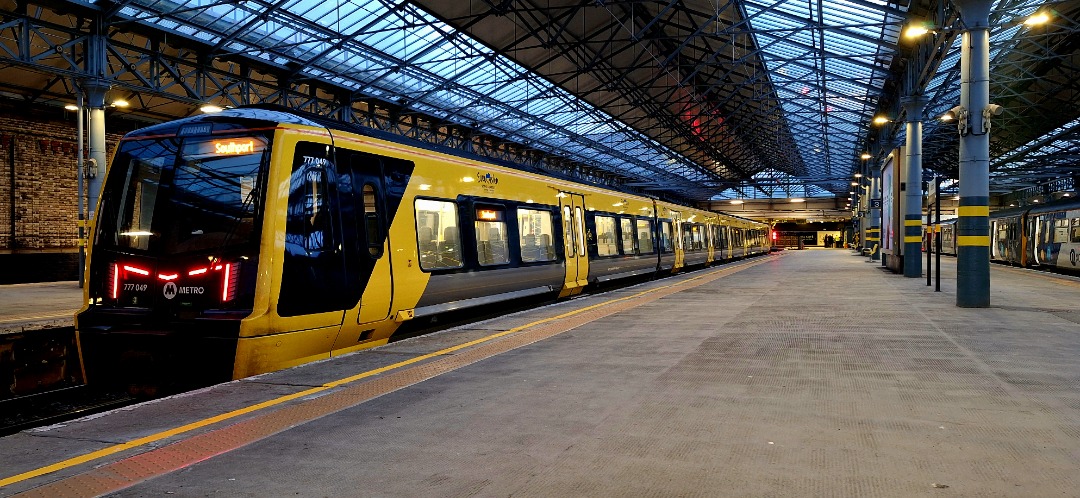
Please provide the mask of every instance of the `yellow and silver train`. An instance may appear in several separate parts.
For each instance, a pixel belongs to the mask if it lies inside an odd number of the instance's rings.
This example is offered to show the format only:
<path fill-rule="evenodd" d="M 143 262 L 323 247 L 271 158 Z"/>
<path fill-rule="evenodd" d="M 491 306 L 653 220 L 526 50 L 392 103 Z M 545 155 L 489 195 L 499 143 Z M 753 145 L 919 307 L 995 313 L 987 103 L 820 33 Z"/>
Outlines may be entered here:
<path fill-rule="evenodd" d="M 529 171 L 508 163 L 501 163 L 279 109 L 243 108 L 151 126 L 123 137 L 102 188 L 87 273 L 87 305 L 75 318 L 88 383 L 128 382 L 136 373 L 144 383 L 202 384 L 250 376 L 387 343 L 393 334 L 427 326 L 444 313 L 471 309 L 490 310 L 494 304 L 531 297 L 566 297 L 609 281 L 666 274 L 719 261 L 768 252 L 768 225 Z"/>

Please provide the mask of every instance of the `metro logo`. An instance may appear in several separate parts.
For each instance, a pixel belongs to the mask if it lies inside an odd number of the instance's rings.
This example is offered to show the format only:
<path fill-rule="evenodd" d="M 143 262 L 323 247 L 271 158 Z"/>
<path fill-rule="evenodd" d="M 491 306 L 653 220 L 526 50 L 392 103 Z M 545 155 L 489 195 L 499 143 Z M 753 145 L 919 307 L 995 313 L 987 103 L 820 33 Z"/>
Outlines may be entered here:
<path fill-rule="evenodd" d="M 163 287 L 163 294 L 166 299 L 172 299 L 179 294 L 189 295 L 190 294 L 194 294 L 201 295 L 205 293 L 205 288 L 197 286 L 178 286 L 173 282 L 169 281 Z"/>

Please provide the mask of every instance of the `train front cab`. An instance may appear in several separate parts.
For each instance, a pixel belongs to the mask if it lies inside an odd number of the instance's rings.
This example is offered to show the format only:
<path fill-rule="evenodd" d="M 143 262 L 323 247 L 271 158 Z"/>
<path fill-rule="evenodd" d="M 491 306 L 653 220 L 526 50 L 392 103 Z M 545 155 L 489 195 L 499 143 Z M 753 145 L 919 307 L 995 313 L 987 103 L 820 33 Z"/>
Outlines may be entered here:
<path fill-rule="evenodd" d="M 255 120 L 220 120 L 216 123 L 191 119 L 183 124 L 164 124 L 129 135 L 121 141 L 104 181 L 90 246 L 85 291 L 87 305 L 76 316 L 76 334 L 89 384 L 135 383 L 152 389 L 166 384 L 203 383 L 230 379 L 242 320 L 250 314 L 259 294 L 258 276 L 267 261 L 261 258 L 266 183 L 273 146 L 273 123 Z"/>

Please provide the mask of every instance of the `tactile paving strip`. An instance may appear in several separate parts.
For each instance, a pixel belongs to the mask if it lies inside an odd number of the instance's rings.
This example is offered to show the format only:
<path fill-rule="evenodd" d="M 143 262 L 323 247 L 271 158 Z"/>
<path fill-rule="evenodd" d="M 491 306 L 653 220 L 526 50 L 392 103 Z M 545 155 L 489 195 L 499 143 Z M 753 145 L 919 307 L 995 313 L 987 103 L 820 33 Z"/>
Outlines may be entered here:
<path fill-rule="evenodd" d="M 360 383 L 347 384 L 341 381 L 326 384 L 334 390 L 324 394 L 215 430 L 198 435 L 26 491 L 16 496 L 38 496 L 55 498 L 93 496 L 115 492 L 152 478 L 175 471 L 303 424 L 502 353 L 543 340 L 613 314 L 652 302 L 667 296 L 708 283 L 731 274 L 770 261 L 761 259 L 742 265 L 713 271 L 672 284 L 576 310 L 526 326 L 506 331 L 508 335 L 456 353 Z"/>

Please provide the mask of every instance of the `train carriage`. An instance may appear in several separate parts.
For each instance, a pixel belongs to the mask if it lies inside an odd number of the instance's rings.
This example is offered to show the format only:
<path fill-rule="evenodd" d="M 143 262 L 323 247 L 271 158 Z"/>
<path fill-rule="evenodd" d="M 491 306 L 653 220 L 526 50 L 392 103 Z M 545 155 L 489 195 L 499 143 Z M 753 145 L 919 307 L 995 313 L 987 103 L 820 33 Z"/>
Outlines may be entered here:
<path fill-rule="evenodd" d="M 76 325 L 88 381 L 125 381 L 132 371 L 151 371 L 150 382 L 176 376 L 196 384 L 249 376 L 386 343 L 394 333 L 430 322 L 444 314 L 529 297 L 557 298 L 575 295 L 592 286 L 626 278 L 668 274 L 688 268 L 768 251 L 763 224 L 542 174 L 516 165 L 498 163 L 278 109 L 244 108 L 157 125 L 128 134 L 121 142 L 104 183 L 88 266 L 87 306 L 77 314 Z"/>

